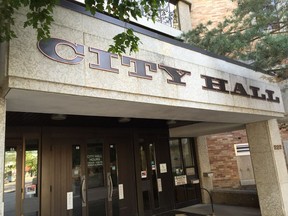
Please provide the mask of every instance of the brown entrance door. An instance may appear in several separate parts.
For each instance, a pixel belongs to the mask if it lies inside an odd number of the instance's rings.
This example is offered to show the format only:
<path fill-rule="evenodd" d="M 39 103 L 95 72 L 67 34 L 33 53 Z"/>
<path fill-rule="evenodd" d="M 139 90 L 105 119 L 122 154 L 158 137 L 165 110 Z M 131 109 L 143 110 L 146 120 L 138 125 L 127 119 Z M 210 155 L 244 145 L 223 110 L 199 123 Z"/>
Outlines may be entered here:
<path fill-rule="evenodd" d="M 169 144 L 167 130 L 153 129 L 150 130 L 146 129 L 138 132 L 135 137 L 135 160 L 137 164 L 137 169 L 138 193 L 139 215 L 144 216 L 149 216 L 154 215 L 172 210 L 174 208 L 173 201 L 173 190 L 170 189 L 174 187 L 171 180 L 172 178 L 170 171 L 169 156 Z"/>
<path fill-rule="evenodd" d="M 163 189 L 159 188 L 159 184 L 160 178 L 157 178 L 157 169 L 155 149 L 155 144 L 151 142 L 152 143 L 148 143 L 142 142 L 144 143 L 139 143 L 139 150 L 141 162 L 141 185 L 144 211 L 145 215 L 152 215 L 156 209 L 160 208 L 159 198 L 159 194 L 162 190 Z"/>
<path fill-rule="evenodd" d="M 50 138 L 49 141 L 53 143 L 51 148 L 52 156 L 52 160 L 50 164 L 51 180 L 50 192 L 51 202 L 51 211 L 50 215 L 56 215 L 83 216 L 89 215 L 106 216 L 118 216 L 137 215 L 137 210 L 134 173 L 133 156 L 129 150 L 131 147 L 131 142 L 128 137 L 108 137 L 100 138 L 87 137 L 83 138 Z M 42 212 L 49 212 L 48 205 Z M 43 215 L 49 215 L 44 213 Z"/>
<path fill-rule="evenodd" d="M 5 150 L 4 191 L 4 216 L 18 216 L 22 215 L 29 216 L 35 216 L 40 215 L 39 210 L 39 197 L 40 185 L 38 184 L 40 180 L 39 175 L 40 171 L 39 166 L 40 157 L 39 153 L 40 149 L 40 141 L 39 136 L 35 135 L 28 135 L 24 134 L 23 138 L 9 139 L 11 138 L 6 139 Z"/>
<path fill-rule="evenodd" d="M 6 141 L 5 152 L 4 178 L 4 192 L 3 196 L 4 200 L 4 215 L 7 216 L 13 216 L 17 215 L 17 216 L 21 214 L 21 208 L 16 208 L 16 206 L 22 206 L 21 199 L 21 166 L 20 162 L 22 157 L 21 153 L 22 149 L 22 141 L 21 139 L 19 140 L 12 140 Z"/>
<path fill-rule="evenodd" d="M 170 154 L 174 184 L 176 208 L 180 208 L 195 204 L 200 203 L 201 199 L 200 190 L 200 185 L 199 178 L 196 161 L 193 139 L 185 138 L 180 138 L 178 139 L 171 139 L 169 143 L 170 145 Z"/>

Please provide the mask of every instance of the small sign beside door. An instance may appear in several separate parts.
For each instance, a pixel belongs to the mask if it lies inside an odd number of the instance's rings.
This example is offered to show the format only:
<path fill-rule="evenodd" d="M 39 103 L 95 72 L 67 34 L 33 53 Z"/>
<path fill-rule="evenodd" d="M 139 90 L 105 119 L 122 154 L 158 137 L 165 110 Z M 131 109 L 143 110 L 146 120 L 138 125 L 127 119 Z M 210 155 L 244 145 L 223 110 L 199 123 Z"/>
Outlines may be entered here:
<path fill-rule="evenodd" d="M 118 186 L 119 194 L 119 200 L 125 199 L 124 198 L 124 188 L 123 184 L 119 184 Z"/>
<path fill-rule="evenodd" d="M 162 163 L 161 165 L 160 163 L 160 173 L 167 173 L 167 167 L 166 163 Z"/>
<path fill-rule="evenodd" d="M 179 175 L 181 176 L 176 176 L 174 177 L 175 185 L 175 186 L 182 185 L 186 185 L 187 183 L 187 179 L 186 175 Z"/>
<path fill-rule="evenodd" d="M 158 178 L 157 180 L 158 192 L 162 192 L 162 182 L 161 178 Z"/>
<path fill-rule="evenodd" d="M 73 209 L 73 192 L 67 192 L 67 210 L 69 210 Z"/>
<path fill-rule="evenodd" d="M 36 185 L 27 185 L 25 186 L 26 194 L 27 195 L 32 195 L 36 194 Z"/>
<path fill-rule="evenodd" d="M 145 170 L 143 171 L 141 171 L 141 178 L 147 178 L 147 171 Z"/>

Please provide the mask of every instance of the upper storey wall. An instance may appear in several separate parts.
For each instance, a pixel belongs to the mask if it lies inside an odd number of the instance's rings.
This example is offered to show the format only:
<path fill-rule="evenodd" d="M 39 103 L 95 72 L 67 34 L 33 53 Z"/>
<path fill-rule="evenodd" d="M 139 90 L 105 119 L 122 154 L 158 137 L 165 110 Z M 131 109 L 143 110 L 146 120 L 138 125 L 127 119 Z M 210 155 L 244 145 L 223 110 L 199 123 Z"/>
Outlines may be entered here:
<path fill-rule="evenodd" d="M 216 0 L 218 1 L 212 0 L 193 0 L 192 3 L 191 20 L 192 24 L 192 28 L 194 28 L 201 23 L 205 24 L 206 23 L 211 20 L 214 24 L 211 26 L 217 26 L 217 23 L 223 21 L 225 16 L 229 16 L 231 14 L 232 10 L 236 8 L 237 6 L 237 1 L 225 0 Z"/>
<path fill-rule="evenodd" d="M 174 40 L 160 36 L 155 33 L 148 34 L 146 30 L 137 34 L 141 39 L 140 51 L 136 54 L 119 56 L 110 54 L 106 52 L 112 42 L 112 38 L 123 31 L 123 27 L 58 6 L 55 10 L 54 16 L 55 22 L 51 30 L 51 37 L 70 42 L 76 45 L 59 44 L 55 47 L 57 55 L 64 59 L 74 59 L 76 54 L 72 46 L 83 47 L 83 51 L 77 56 L 83 59 L 76 64 L 68 64 L 54 60 L 41 53 L 37 46 L 35 31 L 29 28 L 23 29 L 24 14 L 18 13 L 15 21 L 18 38 L 11 41 L 9 49 L 9 87 L 13 89 L 19 89 L 98 98 L 147 104 L 158 106 L 177 107 L 191 112 L 191 118 L 202 110 L 224 112 L 231 114 L 236 113 L 254 115 L 281 117 L 283 110 L 282 100 L 277 100 L 281 95 L 279 88 L 276 84 L 270 83 L 263 74 L 259 73 L 225 58 L 217 58 L 212 55 L 206 55 L 204 51 L 198 51 Z M 250 120 L 240 118 L 236 119 L 227 116 L 223 121 L 238 122 Z M 206 116 L 203 116 L 197 120 L 204 120 Z"/>

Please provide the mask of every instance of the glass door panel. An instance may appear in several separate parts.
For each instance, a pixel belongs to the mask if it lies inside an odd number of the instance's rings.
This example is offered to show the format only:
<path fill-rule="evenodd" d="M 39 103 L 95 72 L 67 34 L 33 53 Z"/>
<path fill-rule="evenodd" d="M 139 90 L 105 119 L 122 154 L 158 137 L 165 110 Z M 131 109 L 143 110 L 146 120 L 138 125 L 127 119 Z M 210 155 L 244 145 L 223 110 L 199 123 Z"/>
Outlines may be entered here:
<path fill-rule="evenodd" d="M 5 156 L 4 177 L 4 212 L 5 216 L 15 216 L 16 214 L 16 210 L 15 206 L 16 202 L 16 187 L 17 167 L 17 148 L 16 146 L 14 147 L 6 147 L 5 150 Z"/>
<path fill-rule="evenodd" d="M 171 158 L 172 172 L 174 176 L 178 176 L 183 175 L 183 166 L 181 157 L 180 146 L 179 140 L 171 140 L 170 143 L 170 154 Z"/>
<path fill-rule="evenodd" d="M 119 200 L 118 181 L 118 166 L 117 149 L 116 144 L 109 144 L 109 163 L 110 177 L 110 181 L 109 181 L 111 185 L 109 187 L 110 193 L 108 199 L 108 201 L 110 201 L 109 207 L 109 211 L 110 211 L 109 215 L 118 216 L 119 214 Z"/>
<path fill-rule="evenodd" d="M 103 143 L 96 142 L 94 143 L 89 143 L 87 146 L 87 186 L 86 184 L 87 190 L 87 200 L 89 216 L 92 216 L 96 211 L 98 216 L 106 216 L 106 200 L 108 192 L 104 182 L 104 170 Z"/>
<path fill-rule="evenodd" d="M 72 148 L 72 178 L 73 206 L 71 210 L 73 216 L 80 216 L 84 215 L 95 216 L 93 215 L 102 216 L 115 216 L 119 215 L 119 201 L 118 178 L 118 161 L 116 144 L 106 144 L 103 140 L 94 139 L 88 140 L 86 145 L 82 143 L 78 145 L 70 145 Z"/>
<path fill-rule="evenodd" d="M 199 190 L 199 187 L 196 186 L 200 184 L 198 184 L 194 185 L 193 182 L 195 182 L 199 181 L 199 179 L 196 170 L 195 163 L 194 152 L 192 151 L 191 144 L 190 140 L 187 138 L 183 138 L 182 140 L 181 138 L 182 150 L 183 160 L 183 164 L 186 176 L 187 176 L 187 180 L 186 191 L 187 200 L 192 200 L 197 199 L 197 190 Z"/>
<path fill-rule="evenodd" d="M 39 180 L 38 176 L 39 172 L 39 140 L 37 139 L 26 139 L 25 141 L 24 152 L 23 175 L 23 196 L 22 194 L 23 202 L 23 215 L 26 216 L 37 216 L 39 211 L 39 186 L 38 182 Z"/>
<path fill-rule="evenodd" d="M 147 142 L 143 142 L 139 144 L 139 150 L 141 173 L 141 177 L 143 205 L 144 210 L 147 215 L 151 214 L 155 209 L 159 208 L 159 197 L 157 177 L 157 164 L 155 151 L 155 147 L 154 143 Z"/>
<path fill-rule="evenodd" d="M 38 138 L 29 138 L 25 139 L 7 139 L 5 145 L 6 145 L 5 149 L 4 182 L 4 216 L 35 216 L 39 215 L 39 193 L 40 189 L 39 182 L 39 148 L 40 144 Z"/>
<path fill-rule="evenodd" d="M 175 198 L 177 203 L 182 202 L 186 200 L 186 189 L 185 185 L 187 184 L 187 178 L 185 174 L 184 175 L 183 163 L 181 153 L 181 148 L 180 143 L 178 139 L 174 140 L 171 140 L 170 143 L 170 154 L 171 158 L 172 172 L 174 177 L 175 191 Z"/>
<path fill-rule="evenodd" d="M 72 182 L 73 202 L 73 216 L 82 216 L 82 199 L 83 201 L 82 194 L 82 187 L 81 189 L 82 181 L 81 162 L 81 152 L 80 145 L 72 145 Z"/>
<path fill-rule="evenodd" d="M 183 203 L 184 205 L 178 207 L 184 207 L 186 202 L 188 205 L 193 203 L 190 202 L 196 202 L 194 203 L 200 202 L 200 188 L 195 159 L 194 155 L 195 155 L 193 147 L 191 141 L 191 139 L 187 138 L 182 138 L 180 139 L 176 139 L 170 140 L 170 154 L 171 158 L 172 172 L 174 177 L 175 193 L 175 200 L 177 204 Z"/>
<path fill-rule="evenodd" d="M 153 192 L 154 208 L 158 208 L 159 206 L 159 196 L 157 180 L 157 167 L 156 160 L 155 149 L 154 144 L 150 143 L 149 146 L 149 155 L 151 167 L 151 176 Z"/>

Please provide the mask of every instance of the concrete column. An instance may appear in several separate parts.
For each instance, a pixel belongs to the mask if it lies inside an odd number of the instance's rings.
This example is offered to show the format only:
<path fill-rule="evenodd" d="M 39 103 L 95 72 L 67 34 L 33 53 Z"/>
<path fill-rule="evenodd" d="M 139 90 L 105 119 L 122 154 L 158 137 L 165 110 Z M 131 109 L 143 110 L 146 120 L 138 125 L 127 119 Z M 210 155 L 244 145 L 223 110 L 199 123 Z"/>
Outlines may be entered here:
<path fill-rule="evenodd" d="M 262 216 L 288 216 L 288 176 L 282 144 L 277 122 L 275 119 L 266 121 L 248 124 L 246 126 L 247 133 L 253 167 L 258 194 L 261 211 Z"/>
<path fill-rule="evenodd" d="M 4 161 L 5 143 L 5 136 L 6 118 L 6 104 L 5 99 L 1 98 L 0 99 L 0 216 L 4 216 L 4 208 L 3 195 L 4 189 L 3 191 L 4 177 Z"/>
<path fill-rule="evenodd" d="M 180 30 L 184 32 L 186 32 L 192 29 L 191 16 L 191 12 L 190 7 L 191 9 L 191 4 L 189 2 L 182 0 L 183 1 L 179 0 L 177 4 L 179 20 Z"/>
<path fill-rule="evenodd" d="M 209 158 L 207 144 L 206 136 L 199 136 L 201 137 L 197 137 L 196 144 L 196 152 L 198 164 L 200 181 L 200 185 L 201 187 L 207 189 L 210 193 L 213 189 L 213 187 L 212 176 L 203 176 L 203 173 L 207 173 L 205 174 L 211 173 L 211 170 Z M 210 203 L 210 199 L 209 195 L 205 190 L 201 190 L 202 198 L 202 202 L 206 204 Z"/>

